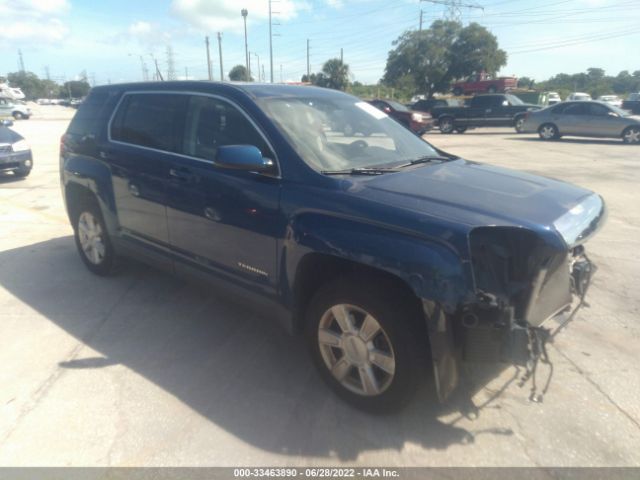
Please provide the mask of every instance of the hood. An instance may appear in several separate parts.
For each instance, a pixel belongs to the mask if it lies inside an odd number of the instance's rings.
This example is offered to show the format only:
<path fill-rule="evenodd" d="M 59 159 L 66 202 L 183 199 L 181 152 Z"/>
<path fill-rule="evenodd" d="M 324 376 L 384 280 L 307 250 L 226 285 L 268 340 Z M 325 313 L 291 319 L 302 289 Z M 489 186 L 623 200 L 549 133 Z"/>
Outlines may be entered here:
<path fill-rule="evenodd" d="M 594 195 L 591 191 L 556 180 L 484 164 L 462 160 L 457 160 L 434 165 L 426 164 L 419 167 L 409 167 L 404 171 L 372 177 L 350 177 L 352 182 L 350 191 L 359 196 L 399 208 L 414 211 L 449 222 L 461 223 L 471 227 L 497 225 L 552 229 L 554 222 L 587 198 Z"/>

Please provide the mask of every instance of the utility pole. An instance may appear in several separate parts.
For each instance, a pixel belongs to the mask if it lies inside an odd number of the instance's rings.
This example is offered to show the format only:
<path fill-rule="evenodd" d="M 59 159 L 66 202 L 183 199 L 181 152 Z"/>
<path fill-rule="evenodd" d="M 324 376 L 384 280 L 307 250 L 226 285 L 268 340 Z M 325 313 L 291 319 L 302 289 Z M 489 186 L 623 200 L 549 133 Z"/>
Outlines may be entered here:
<path fill-rule="evenodd" d="M 48 81 L 52 80 L 51 79 L 50 76 L 50 72 L 48 64 L 46 67 L 45 65 L 45 76 Z"/>
<path fill-rule="evenodd" d="M 264 63 L 262 65 L 262 74 L 263 82 L 266 77 L 265 74 L 265 70 Z"/>
<path fill-rule="evenodd" d="M 207 36 L 205 37 L 206 53 L 207 58 L 208 76 L 209 80 L 212 81 L 213 79 L 212 70 L 212 66 L 210 58 L 210 50 L 209 37 Z"/>
<path fill-rule="evenodd" d="M 419 29 L 419 31 L 422 31 L 423 25 L 423 11 L 421 8 L 420 12 Z"/>
<path fill-rule="evenodd" d="M 273 36 L 272 31 L 272 0 L 268 0 L 269 25 L 269 39 L 270 61 L 270 81 L 272 84 L 274 80 L 273 77 L 273 55 L 272 40 Z"/>
<path fill-rule="evenodd" d="M 310 41 L 311 40 L 307 39 L 307 53 L 306 57 L 307 61 L 307 81 L 310 81 Z"/>
<path fill-rule="evenodd" d="M 251 72 L 250 65 L 248 48 L 247 31 L 247 21 L 248 9 L 242 9 L 241 14 L 243 18 L 244 24 L 244 34 L 245 46 L 245 50 L 247 77 L 247 81 L 250 81 L 251 77 Z"/>
<path fill-rule="evenodd" d="M 280 64 L 280 83 L 284 83 L 283 80 L 283 66 L 284 65 Z"/>
<path fill-rule="evenodd" d="M 221 44 L 222 40 L 222 36 L 221 32 L 218 32 L 217 34 L 219 50 L 220 71 L 221 82 L 222 81 L 224 81 L 223 60 L 222 53 L 222 48 Z"/>
<path fill-rule="evenodd" d="M 341 48 L 340 51 L 340 62 L 343 63 L 343 48 Z"/>
<path fill-rule="evenodd" d="M 154 61 L 156 72 L 156 76 L 157 80 L 164 81 L 164 79 L 159 67 L 158 62 L 154 55 L 150 53 L 151 54 L 149 54 Z"/>
<path fill-rule="evenodd" d="M 257 70 L 258 82 L 263 81 L 265 80 L 262 77 L 261 79 L 260 63 L 260 59 L 259 55 L 255 52 L 252 52 L 252 54 L 256 56 L 257 60 Z"/>
<path fill-rule="evenodd" d="M 25 68 L 23 56 L 21 49 L 18 50 L 19 60 L 19 64 L 20 72 L 24 73 L 25 72 Z"/>

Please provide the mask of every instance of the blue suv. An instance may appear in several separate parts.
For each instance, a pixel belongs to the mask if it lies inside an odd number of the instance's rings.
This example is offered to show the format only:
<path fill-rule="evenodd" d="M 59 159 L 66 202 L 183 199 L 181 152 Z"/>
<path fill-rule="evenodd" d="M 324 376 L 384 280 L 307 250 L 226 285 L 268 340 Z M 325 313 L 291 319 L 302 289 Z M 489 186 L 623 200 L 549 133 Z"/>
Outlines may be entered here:
<path fill-rule="evenodd" d="M 141 259 L 179 274 L 202 279 L 260 308 L 264 315 L 276 318 L 293 334 L 303 334 L 322 378 L 344 399 L 368 411 L 394 410 L 405 404 L 418 385 L 433 375 L 437 395 L 443 402 L 461 382 L 464 364 L 485 361 L 535 365 L 549 333 L 543 322 L 570 309 L 574 297 L 584 298 L 593 270 L 582 244 L 602 225 L 606 209 L 599 195 L 565 183 L 461 159 L 433 147 L 366 102 L 341 92 L 304 86 L 194 82 L 163 82 L 112 85 L 94 88 L 78 110 L 61 142 L 60 167 L 62 189 L 80 256 L 89 270 L 100 275 L 110 274 L 122 256 Z"/>

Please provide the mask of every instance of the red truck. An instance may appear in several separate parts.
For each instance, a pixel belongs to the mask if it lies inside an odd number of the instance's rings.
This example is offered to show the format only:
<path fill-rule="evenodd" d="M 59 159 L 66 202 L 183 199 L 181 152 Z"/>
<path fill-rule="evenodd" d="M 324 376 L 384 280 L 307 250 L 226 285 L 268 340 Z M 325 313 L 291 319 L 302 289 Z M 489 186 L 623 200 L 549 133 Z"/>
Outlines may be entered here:
<path fill-rule="evenodd" d="M 452 85 L 452 91 L 454 95 L 458 96 L 466 94 L 487 93 L 493 93 L 504 92 L 517 86 L 517 77 L 495 77 L 490 74 L 483 72 L 481 73 L 472 75 L 463 81 L 457 82 Z"/>

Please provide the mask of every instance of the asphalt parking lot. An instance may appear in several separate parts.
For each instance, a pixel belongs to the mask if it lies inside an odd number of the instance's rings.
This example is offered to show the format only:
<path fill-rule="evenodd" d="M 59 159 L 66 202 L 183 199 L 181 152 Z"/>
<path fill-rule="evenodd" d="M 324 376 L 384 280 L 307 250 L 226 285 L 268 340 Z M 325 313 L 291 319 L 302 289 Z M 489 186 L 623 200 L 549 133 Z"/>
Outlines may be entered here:
<path fill-rule="evenodd" d="M 428 134 L 427 138 L 439 147 L 463 157 L 566 180 L 599 192 L 609 205 L 608 225 L 587 246 L 599 270 L 589 293 L 589 308 L 585 308 L 548 349 L 555 372 L 543 404 L 528 401 L 528 387 L 518 388 L 518 369 L 473 373 L 478 389 L 472 400 L 479 408 L 478 419 L 462 415 L 459 398 L 445 408 L 426 404 L 429 395 L 424 391 L 408 409 L 393 416 L 377 417 L 357 412 L 336 399 L 318 378 L 299 339 L 288 337 L 274 324 L 209 291 L 147 267 L 131 263 L 113 278 L 97 278 L 88 272 L 77 255 L 59 191 L 57 148 L 71 111 L 45 108 L 31 120 L 16 123 L 15 128 L 33 145 L 35 168 L 28 179 L 0 178 L 0 466 L 236 466 L 241 465 L 512 466 L 640 466 L 640 256 L 640 149 L 615 140 L 565 139 L 559 142 L 542 142 L 532 135 L 518 135 L 509 129 L 487 129 L 452 135 Z M 543 366 L 539 377 L 545 380 L 547 371 Z"/>

